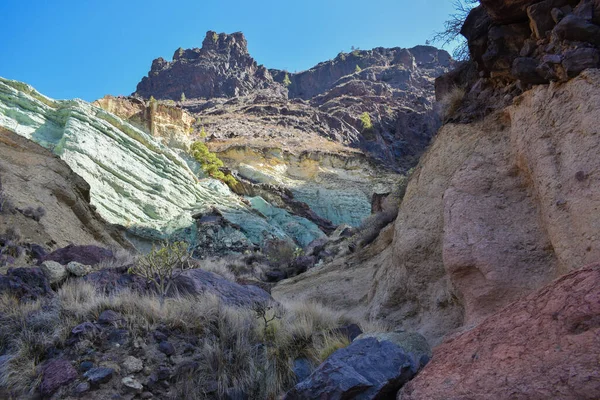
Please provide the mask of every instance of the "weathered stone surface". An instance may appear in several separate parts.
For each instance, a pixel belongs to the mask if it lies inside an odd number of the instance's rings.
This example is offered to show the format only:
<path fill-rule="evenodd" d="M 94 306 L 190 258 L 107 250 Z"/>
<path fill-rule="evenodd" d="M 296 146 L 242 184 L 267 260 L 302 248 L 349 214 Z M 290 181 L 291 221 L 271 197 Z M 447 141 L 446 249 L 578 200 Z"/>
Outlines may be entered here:
<path fill-rule="evenodd" d="M 465 325 L 472 325 L 566 272 L 600 259 L 599 225 L 600 189 L 595 183 L 600 170 L 600 162 L 595 151 L 600 145 L 596 121 L 600 113 L 600 70 L 589 69 L 565 84 L 535 87 L 518 98 L 513 106 L 478 123 L 447 125 L 439 132 L 435 141 L 414 172 L 399 210 L 392 241 L 383 234 L 368 248 L 297 277 L 279 283 L 271 290 L 275 299 L 318 300 L 331 307 L 363 313 L 367 307 L 370 316 L 421 333 L 435 346 L 446 335 Z"/>
<path fill-rule="evenodd" d="M 127 273 L 127 267 L 122 268 L 115 268 L 105 269 L 93 272 L 83 277 L 83 280 L 93 285 L 98 290 L 105 293 L 112 293 L 127 289 L 141 292 L 146 289 L 146 281 L 141 277 Z"/>
<path fill-rule="evenodd" d="M 582 48 L 573 50 L 565 52 L 562 64 L 564 67 L 569 77 L 574 77 L 586 69 L 591 68 L 597 68 L 600 64 L 600 51 L 594 48 Z"/>
<path fill-rule="evenodd" d="M 35 300 L 39 298 L 53 293 L 46 275 L 38 268 L 10 268 L 5 275 L 0 275 L 0 293 L 8 292 L 21 299 L 30 300 Z"/>
<path fill-rule="evenodd" d="M 336 351 L 305 380 L 299 383 L 285 395 L 285 400 L 326 398 L 330 399 L 378 399 L 393 396 L 399 388 L 414 376 L 424 365 L 419 362 L 421 355 L 417 354 L 411 354 L 391 341 L 374 337 L 358 338 L 347 347 Z"/>
<path fill-rule="evenodd" d="M 563 399 L 567 400 L 596 399 L 600 390 L 600 377 L 597 364 L 600 353 L 600 264 L 595 264 L 564 276 L 491 316 L 475 328 L 450 339 L 435 349 L 433 359 L 421 373 L 404 387 L 397 397 L 402 400 L 439 400 L 452 398 L 489 400 L 520 399 Z"/>
<path fill-rule="evenodd" d="M 45 261 L 41 263 L 40 268 L 41 270 L 48 279 L 51 284 L 55 283 L 59 283 L 66 279 L 68 275 L 66 268 L 62 265 L 57 262 L 53 261 Z"/>
<path fill-rule="evenodd" d="M 82 264 L 75 261 L 72 261 L 67 264 L 66 269 L 69 273 L 75 276 L 80 277 L 84 276 L 91 272 L 92 270 L 91 266 Z"/>
<path fill-rule="evenodd" d="M 112 377 L 115 369 L 103 367 L 99 367 L 97 368 L 93 368 L 84 373 L 84 376 L 93 387 L 100 384 L 107 383 Z"/>
<path fill-rule="evenodd" d="M 167 341 L 162 341 L 164 342 L 159 343 L 158 348 L 159 351 L 168 356 L 174 355 L 176 350 L 175 351 L 175 347 L 171 343 Z"/>
<path fill-rule="evenodd" d="M 552 15 L 552 10 L 556 9 L 568 4 L 568 0 L 544 0 L 531 5 L 532 6 L 527 7 L 527 15 L 529 19 L 531 29 L 536 39 L 544 39 L 547 32 L 553 29 L 556 23 Z"/>
<path fill-rule="evenodd" d="M 148 240 L 163 239 L 176 231 L 180 238 L 192 242 L 194 238 L 192 214 L 217 207 L 228 221 L 239 226 L 241 231 L 255 245 L 267 237 L 289 238 L 284 231 L 271 225 L 263 218 L 252 211 L 248 205 L 220 182 L 213 179 L 198 179 L 199 164 L 189 160 L 180 152 L 181 146 L 170 148 L 161 142 L 162 138 L 152 136 L 116 116 L 82 101 L 55 101 L 40 94 L 28 85 L 0 78 L 0 127 L 15 130 L 17 134 L 33 140 L 53 150 L 77 173 L 94 187 L 93 191 L 84 183 L 86 196 L 108 222 L 128 227 L 129 238 L 141 247 L 148 246 Z M 92 221 L 93 217 L 82 214 L 80 220 L 69 222 L 71 226 L 87 225 L 85 217 Z M 40 223 L 54 222 L 61 226 L 65 225 L 58 216 L 48 219 L 48 214 Z M 81 243 L 81 238 L 73 237 L 70 242 Z M 51 176 L 46 176 L 45 182 L 57 181 Z M 65 192 L 66 199 L 74 196 Z M 90 265 L 94 263 L 75 260 Z M 65 169 L 64 176 L 70 176 Z M 38 198 L 33 194 L 28 198 Z M 64 170 L 67 165 L 60 164 Z M 41 177 L 49 173 L 42 172 Z"/>
<path fill-rule="evenodd" d="M 124 387 L 128 390 L 137 393 L 141 393 L 143 390 L 143 385 L 138 381 L 132 377 L 128 376 L 130 377 L 124 377 L 121 381 Z"/>
<path fill-rule="evenodd" d="M 552 32 L 560 39 L 574 41 L 589 42 L 600 46 L 600 26 L 594 24 L 585 20 L 585 19 L 572 14 L 564 17 L 556 26 Z"/>
<path fill-rule="evenodd" d="M 0 169 L 3 191 L 8 196 L 15 207 L 23 208 L 42 206 L 45 212 L 45 216 L 38 221 L 26 217 L 20 213 L 4 213 L 0 219 L 0 234 L 12 227 L 19 227 L 21 235 L 31 242 L 31 253 L 35 252 L 38 259 L 43 255 L 36 243 L 54 243 L 58 246 L 65 246 L 70 243 L 111 245 L 117 248 L 127 245 L 118 231 L 109 225 L 95 212 L 90 204 L 90 186 L 63 161 L 57 158 L 50 152 L 39 145 L 16 134 L 12 130 L 19 131 L 25 125 L 10 117 L 13 109 L 18 109 L 18 113 L 25 112 L 16 105 L 20 100 L 7 100 L 7 96 L 12 96 L 5 91 L 4 80 L 0 80 Z M 33 120 L 43 124 L 35 116 Z M 15 88 L 10 93 L 18 92 Z"/>
<path fill-rule="evenodd" d="M 540 84 L 548 81 L 537 72 L 538 65 L 537 60 L 527 57 L 519 57 L 514 60 L 511 73 L 518 79 L 525 84 Z"/>
<path fill-rule="evenodd" d="M 98 246 L 88 245 L 89 246 L 73 245 L 71 244 L 63 248 L 58 249 L 47 255 L 43 259 L 43 261 L 54 261 L 63 265 L 67 265 L 72 262 L 74 262 L 86 265 L 96 265 L 104 260 L 109 260 L 113 258 L 113 253 L 109 250 Z"/>
<path fill-rule="evenodd" d="M 125 371 L 125 373 L 130 374 L 139 372 L 143 370 L 143 364 L 142 360 L 132 356 L 127 356 L 123 361 L 122 366 L 123 364 L 123 368 Z"/>
<path fill-rule="evenodd" d="M 217 295 L 225 304 L 244 306 L 250 306 L 256 302 L 267 302 L 271 300 L 271 296 L 263 290 L 255 286 L 245 286 L 229 281 L 214 273 L 198 269 L 184 271 L 174 282 L 178 292 L 182 294 L 199 295 L 205 293 Z"/>
<path fill-rule="evenodd" d="M 49 397 L 57 390 L 61 387 L 70 383 L 77 378 L 77 372 L 68 360 L 57 359 L 50 361 L 43 366 L 41 376 L 42 378 L 40 386 L 40 391 L 42 396 Z"/>
<path fill-rule="evenodd" d="M 259 66 L 253 58 L 248 53 L 247 42 L 241 31 L 229 35 L 208 31 L 200 49 L 180 50 L 176 51 L 172 62 L 168 62 L 161 58 L 154 60 L 148 76 L 143 78 L 137 87 L 136 94 L 148 98 L 180 100 L 182 93 L 188 98 L 206 98 L 243 96 L 255 91 L 269 89 L 273 96 L 284 97 L 285 87 L 274 82 L 268 70 L 263 65 Z"/>

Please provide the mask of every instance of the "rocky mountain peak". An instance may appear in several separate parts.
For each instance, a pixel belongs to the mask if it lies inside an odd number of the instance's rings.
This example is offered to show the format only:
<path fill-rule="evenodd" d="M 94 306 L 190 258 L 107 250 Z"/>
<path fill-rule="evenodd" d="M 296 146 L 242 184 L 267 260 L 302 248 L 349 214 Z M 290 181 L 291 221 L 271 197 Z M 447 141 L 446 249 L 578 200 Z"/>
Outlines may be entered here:
<path fill-rule="evenodd" d="M 137 86 L 135 94 L 146 98 L 153 96 L 158 99 L 168 99 L 179 100 L 183 93 L 186 98 L 228 98 L 246 95 L 257 90 L 270 89 L 274 97 L 283 97 L 284 89 L 282 85 L 274 82 L 270 74 L 266 68 L 258 65 L 248 52 L 246 40 L 242 32 L 228 34 L 208 31 L 203 41 L 202 48 L 185 49 L 180 48 L 175 51 L 171 63 L 159 57 L 153 61 L 150 72 Z"/>

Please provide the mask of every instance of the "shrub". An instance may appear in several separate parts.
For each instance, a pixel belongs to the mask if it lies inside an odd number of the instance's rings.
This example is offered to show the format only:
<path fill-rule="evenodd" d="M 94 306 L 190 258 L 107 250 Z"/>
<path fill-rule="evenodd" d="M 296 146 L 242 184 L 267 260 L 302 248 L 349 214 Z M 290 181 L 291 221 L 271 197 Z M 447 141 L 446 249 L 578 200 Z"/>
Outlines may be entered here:
<path fill-rule="evenodd" d="M 212 39 L 215 44 L 218 42 L 219 36 L 215 31 L 212 36 Z"/>
<path fill-rule="evenodd" d="M 219 169 L 224 166 L 223 162 L 217 157 L 217 155 L 209 150 L 205 143 L 196 140 L 191 147 L 191 153 L 195 160 L 200 163 L 204 172 L 210 176 L 223 182 L 229 186 L 235 186 L 238 182 L 232 175 L 226 175 Z"/>
<path fill-rule="evenodd" d="M 283 82 L 284 86 L 289 87 L 291 84 L 292 83 L 287 72 L 286 71 L 285 76 Z"/>
<path fill-rule="evenodd" d="M 184 92 L 182 92 L 180 98 L 180 102 L 182 102 L 182 103 L 186 101 L 186 97 Z"/>
<path fill-rule="evenodd" d="M 364 112 L 360 117 L 363 132 L 364 131 L 372 131 L 373 129 L 373 125 L 370 116 L 368 112 Z"/>
<path fill-rule="evenodd" d="M 300 254 L 299 250 L 295 244 L 288 241 L 275 238 L 263 241 L 262 253 L 266 256 L 270 263 L 275 267 L 282 267 L 288 265 Z"/>
<path fill-rule="evenodd" d="M 24 249 L 22 246 L 20 233 L 18 229 L 13 227 L 9 227 L 3 235 L 0 235 L 0 267 L 4 267 L 13 263 L 17 259 L 24 253 Z"/>
<path fill-rule="evenodd" d="M 454 86 L 450 91 L 441 98 L 439 102 L 440 112 L 441 116 L 444 121 L 453 116 L 459 109 L 462 103 L 466 93 L 464 88 L 456 86 Z"/>
<path fill-rule="evenodd" d="M 150 253 L 138 259 L 137 263 L 129 269 L 129 273 L 141 276 L 145 279 L 148 286 L 153 286 L 157 292 L 162 305 L 167 295 L 171 290 L 175 280 L 184 270 L 192 268 L 189 262 L 190 256 L 188 249 L 188 244 L 184 242 L 164 243 L 160 248 L 153 247 Z"/>
<path fill-rule="evenodd" d="M 360 73 L 362 70 L 362 68 L 358 65 L 356 65 L 355 69 L 355 73 Z"/>

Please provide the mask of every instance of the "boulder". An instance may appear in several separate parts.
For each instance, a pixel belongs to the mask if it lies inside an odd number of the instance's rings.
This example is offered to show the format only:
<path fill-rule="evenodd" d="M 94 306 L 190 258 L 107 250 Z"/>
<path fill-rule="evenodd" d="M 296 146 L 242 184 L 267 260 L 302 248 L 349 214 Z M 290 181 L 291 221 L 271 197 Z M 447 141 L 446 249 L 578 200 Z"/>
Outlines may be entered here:
<path fill-rule="evenodd" d="M 57 262 L 53 261 L 44 261 L 40 266 L 41 270 L 48 279 L 51 284 L 59 283 L 66 279 L 68 275 L 65 267 Z"/>
<path fill-rule="evenodd" d="M 92 245 L 79 246 L 73 245 L 69 245 L 63 248 L 58 249 L 45 256 L 42 261 L 54 261 L 64 265 L 74 261 L 86 265 L 94 266 L 104 260 L 108 260 L 113 258 L 113 254 L 110 250 L 100 247 Z"/>
<path fill-rule="evenodd" d="M 402 389 L 397 398 L 403 400 L 484 399 L 504 400 L 513 399 L 551 399 L 572 400 L 597 399 L 600 392 L 600 374 L 598 368 L 600 353 L 600 264 L 595 264 L 569 274 L 506 307 L 474 328 L 451 338 L 435 349 L 433 359 L 422 372 Z"/>
<path fill-rule="evenodd" d="M 16 296 L 17 298 L 27 300 L 35 300 L 43 296 L 53 293 L 47 277 L 40 268 L 9 268 L 5 276 L 0 274 L 0 293 L 7 292 Z"/>
<path fill-rule="evenodd" d="M 92 386 L 96 386 L 100 384 L 107 383 L 112 377 L 115 369 L 103 367 L 99 367 L 97 368 L 93 368 L 84 373 L 84 377 L 88 379 L 87 380 Z"/>
<path fill-rule="evenodd" d="M 570 50 L 565 52 L 562 64 L 568 76 L 572 77 L 576 76 L 586 69 L 591 68 L 597 68 L 600 63 L 600 52 L 594 48 L 577 48 L 579 49 Z"/>
<path fill-rule="evenodd" d="M 124 377 L 121 381 L 124 387 L 129 391 L 137 393 L 141 393 L 143 390 L 143 385 L 138 381 L 129 375 L 128 377 Z"/>
<path fill-rule="evenodd" d="M 593 24 L 585 19 L 572 14 L 571 14 L 564 17 L 556 26 L 553 31 L 553 34 L 558 38 L 562 40 L 566 40 L 582 42 L 588 42 L 596 45 L 600 45 L 600 26 Z"/>
<path fill-rule="evenodd" d="M 527 7 L 527 15 L 529 19 L 531 29 L 536 39 L 544 39 L 546 36 L 546 32 L 551 31 L 556 23 L 553 18 L 551 10 L 559 8 L 567 4 L 568 0 L 544 0 Z"/>
<path fill-rule="evenodd" d="M 385 335 L 360 337 L 347 347 L 336 351 L 306 379 L 298 384 L 286 394 L 285 400 L 316 399 L 355 399 L 359 400 L 388 398 L 393 395 L 422 368 L 428 360 L 430 351 L 424 338 L 414 339 L 419 334 L 406 335 L 414 340 L 399 340 L 398 344 L 391 341 Z M 405 342 L 410 343 L 411 346 L 400 347 Z"/>
<path fill-rule="evenodd" d="M 51 360 L 42 367 L 40 390 L 43 397 L 50 397 L 57 389 L 70 383 L 76 379 L 78 375 L 76 370 L 70 363 L 69 361 L 61 359 L 57 359 L 55 360 Z"/>
<path fill-rule="evenodd" d="M 67 264 L 66 268 L 69 273 L 75 276 L 80 277 L 84 276 L 90 273 L 92 269 L 91 266 L 82 264 L 74 261 L 72 261 Z"/>
<path fill-rule="evenodd" d="M 519 57 L 514 60 L 511 73 L 524 84 L 539 84 L 547 82 L 538 72 L 538 63 L 536 59 L 528 57 Z"/>
<path fill-rule="evenodd" d="M 122 365 L 125 372 L 125 373 L 130 374 L 139 372 L 143 370 L 143 364 L 142 360 L 132 356 L 127 356 L 123 361 Z"/>
<path fill-rule="evenodd" d="M 116 268 L 104 269 L 90 273 L 82 278 L 85 281 L 91 284 L 99 291 L 108 294 L 125 290 L 130 290 L 140 292 L 146 291 L 146 281 L 141 277 L 127 273 L 127 267 L 123 268 Z"/>
<path fill-rule="evenodd" d="M 245 286 L 229 281 L 217 274 L 199 269 L 195 269 L 185 271 L 175 279 L 176 292 L 181 294 L 196 295 L 201 295 L 206 293 L 215 295 L 221 299 L 225 304 L 243 306 L 250 306 L 257 302 L 267 302 L 272 300 L 271 296 L 265 291 L 255 286 Z"/>

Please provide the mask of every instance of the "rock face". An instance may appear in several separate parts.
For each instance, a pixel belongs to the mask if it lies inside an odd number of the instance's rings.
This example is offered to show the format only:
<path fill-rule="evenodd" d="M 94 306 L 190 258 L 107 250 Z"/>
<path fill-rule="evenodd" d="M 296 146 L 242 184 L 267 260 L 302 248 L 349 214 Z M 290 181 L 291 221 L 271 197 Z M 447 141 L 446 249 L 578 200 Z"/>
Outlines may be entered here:
<path fill-rule="evenodd" d="M 600 379 L 597 364 L 600 353 L 600 264 L 596 264 L 571 273 L 507 307 L 488 318 L 476 328 L 450 339 L 435 349 L 433 359 L 424 371 L 405 386 L 397 398 L 403 400 L 439 400 L 452 398 L 492 400 L 515 399 L 596 399 L 600 390 Z"/>
<path fill-rule="evenodd" d="M 179 141 L 183 141 L 190 133 L 193 128 L 195 120 L 191 115 L 181 108 L 161 102 L 152 102 L 133 97 L 122 97 L 107 96 L 92 103 L 92 104 L 105 110 L 129 122 L 133 125 L 145 131 L 149 132 L 153 136 L 167 140 L 167 143 L 175 144 Z"/>
<path fill-rule="evenodd" d="M 460 32 L 467 38 L 472 60 L 480 74 L 471 76 L 469 81 L 459 85 L 467 90 L 463 107 L 454 116 L 455 120 L 469 121 L 510 105 L 513 99 L 533 85 L 551 82 L 566 82 L 588 68 L 600 67 L 600 6 L 592 0 L 547 0 L 495 1 L 487 0 L 471 11 Z"/>
<path fill-rule="evenodd" d="M 600 166 L 595 150 L 600 144 L 595 121 L 600 112 L 600 70 L 588 70 L 567 83 L 535 87 L 516 99 L 514 105 L 479 122 L 466 125 L 447 124 L 441 130 L 410 181 L 396 221 L 392 243 L 385 248 L 389 238 L 383 233 L 371 247 L 379 250 L 366 250 L 277 286 L 272 291 L 274 297 L 315 298 L 335 307 L 354 308 L 391 323 L 417 330 L 436 345 L 444 336 L 464 325 L 473 325 L 515 300 L 567 272 L 600 259 L 600 246 L 598 237 L 600 194 L 596 180 Z M 340 275 L 351 277 L 341 284 Z M 367 254 L 378 254 L 370 260 Z"/>
<path fill-rule="evenodd" d="M 196 233 L 192 214 L 217 208 L 229 222 L 239 227 L 240 232 L 251 242 L 257 245 L 266 237 L 294 240 L 281 227 L 273 226 L 262 216 L 256 213 L 241 199 L 220 182 L 213 179 L 198 179 L 199 164 L 189 158 L 180 146 L 172 146 L 161 137 L 154 137 L 112 114 L 79 100 L 69 101 L 55 101 L 43 96 L 27 85 L 0 78 L 0 127 L 14 130 L 17 134 L 35 141 L 52 150 L 89 183 L 93 190 L 86 189 L 85 193 L 102 216 L 111 223 L 126 227 L 130 239 L 142 248 L 150 241 L 164 238 L 174 234 L 179 238 L 194 243 Z M 41 219 L 41 223 L 55 221 L 54 214 Z M 67 219 L 56 223 L 60 227 L 67 221 L 75 227 L 79 224 Z M 44 182 L 53 182 L 49 176 Z M 40 176 L 51 173 L 45 170 Z M 93 223 L 86 224 L 92 230 Z M 84 239 L 74 240 L 80 244 Z"/>
<path fill-rule="evenodd" d="M 121 233 L 97 214 L 90 202 L 90 186 L 64 162 L 42 147 L 2 127 L 8 121 L 0 110 L 0 176 L 3 191 L 15 208 L 21 209 L 42 207 L 45 212 L 44 216 L 38 219 L 30 218 L 20 212 L 3 212 L 0 216 L 0 232 L 12 227 L 19 227 L 21 237 L 26 237 L 28 242 L 52 248 L 56 246 L 64 246 L 74 242 L 81 244 L 100 244 L 118 247 L 131 247 L 122 237 Z"/>
<path fill-rule="evenodd" d="M 257 138 L 266 133 L 271 146 L 280 148 L 291 136 L 302 135 L 320 136 L 360 150 L 389 167 L 407 169 L 412 167 L 440 123 L 433 109 L 433 79 L 449 70 L 454 63 L 447 52 L 428 46 L 418 46 L 411 49 L 379 48 L 367 51 L 356 50 L 350 53 L 340 53 L 335 59 L 321 63 L 310 70 L 294 74 L 278 70 L 267 70 L 260 66 L 248 55 L 246 40 L 241 33 L 219 35 L 209 30 L 201 49 L 177 50 L 171 63 L 160 58 L 154 61 L 149 75 L 138 84 L 136 96 L 179 100 L 183 91 L 188 100 L 181 103 L 183 107 L 195 115 L 215 138 L 221 138 L 219 131 L 223 131 L 227 139 L 236 139 L 249 134 Z M 258 126 L 248 127 L 248 122 L 240 119 L 239 114 L 261 117 Z M 373 126 L 363 125 L 360 117 L 365 113 L 370 115 Z"/>
<path fill-rule="evenodd" d="M 148 76 L 143 78 L 137 87 L 136 94 L 148 98 L 152 96 L 158 99 L 180 100 L 182 93 L 188 98 L 234 97 L 242 96 L 261 89 L 270 89 L 274 95 L 283 96 L 284 87 L 274 82 L 268 70 L 263 66 L 259 66 L 249 54 L 247 48 L 247 42 L 241 31 L 229 35 L 208 31 L 201 48 L 184 50 L 180 48 L 175 52 L 172 62 L 168 62 L 161 58 L 154 60 Z"/>

